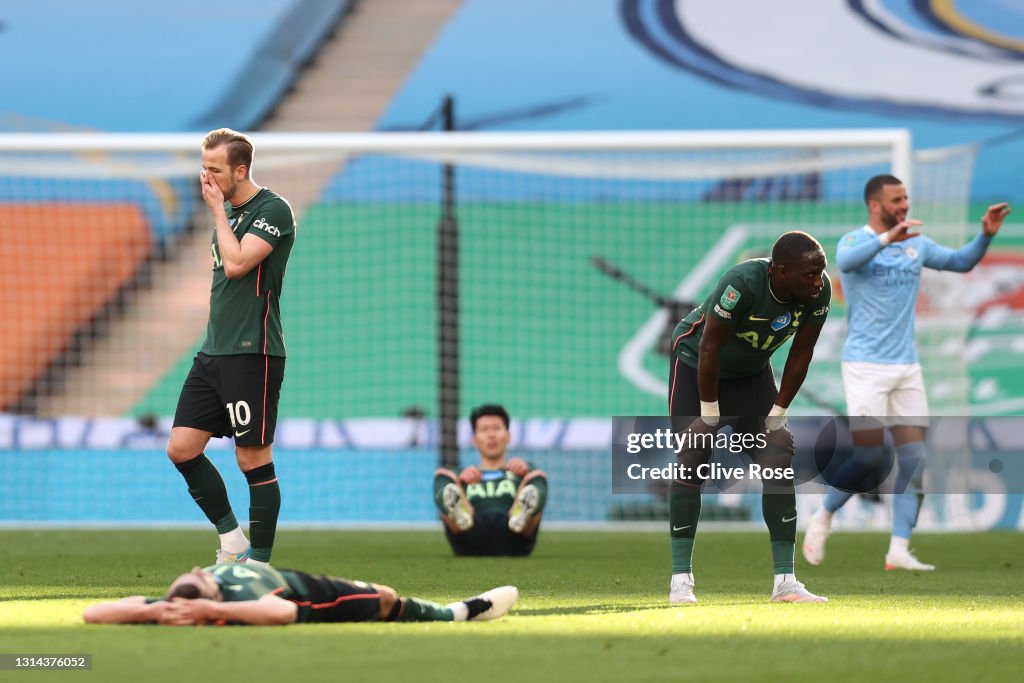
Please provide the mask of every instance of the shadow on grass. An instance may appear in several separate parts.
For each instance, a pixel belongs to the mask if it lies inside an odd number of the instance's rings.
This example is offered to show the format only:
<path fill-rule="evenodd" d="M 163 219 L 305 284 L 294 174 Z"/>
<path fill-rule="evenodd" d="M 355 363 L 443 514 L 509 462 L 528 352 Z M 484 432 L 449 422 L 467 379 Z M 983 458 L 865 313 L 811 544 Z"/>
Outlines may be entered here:
<path fill-rule="evenodd" d="M 27 593 L 20 595 L 10 595 L 0 596 L 0 603 L 38 600 L 42 601 L 57 600 L 115 600 L 132 595 L 138 595 L 143 594 L 155 596 L 163 593 L 165 591 L 156 591 L 148 593 L 138 593 L 113 594 L 108 591 L 92 591 L 88 592 L 81 591 L 77 592 L 68 592 L 40 594 L 36 593 Z"/>
<path fill-rule="evenodd" d="M 568 608 L 563 607 L 557 608 L 516 608 L 513 613 L 517 617 L 557 616 L 574 615 L 622 614 L 653 610 L 661 610 L 676 607 L 668 604 L 660 605 L 628 605 L 604 603 L 597 603 L 593 604 L 578 605 Z"/>
<path fill-rule="evenodd" d="M 247 670 L 266 680 L 318 680 L 341 665 L 353 680 L 442 682 L 451 680 L 452 664 L 470 652 L 486 652 L 486 678 L 490 683 L 530 680 L 585 680 L 592 683 L 632 680 L 678 680 L 683 666 L 688 680 L 819 681 L 823 676 L 831 682 L 877 680 L 1014 680 L 1017 663 L 1005 644 L 971 637 L 898 641 L 899 653 L 895 655 L 893 638 L 862 632 L 852 635 L 821 633 L 816 635 L 712 633 L 690 627 L 654 634 L 637 635 L 620 632 L 574 633 L 571 618 L 562 633 L 518 633 L 494 626 L 500 623 L 468 624 L 458 628 L 424 628 L 424 624 L 320 624 L 283 628 L 193 628 L 120 626 L 14 629 L 0 628 L 0 637 L 9 651 L 44 652 L 56 642 L 72 651 L 94 654 L 94 667 L 103 669 L 106 680 L 180 681 L 183 676 L 193 681 L 238 678 L 240 656 Z"/>

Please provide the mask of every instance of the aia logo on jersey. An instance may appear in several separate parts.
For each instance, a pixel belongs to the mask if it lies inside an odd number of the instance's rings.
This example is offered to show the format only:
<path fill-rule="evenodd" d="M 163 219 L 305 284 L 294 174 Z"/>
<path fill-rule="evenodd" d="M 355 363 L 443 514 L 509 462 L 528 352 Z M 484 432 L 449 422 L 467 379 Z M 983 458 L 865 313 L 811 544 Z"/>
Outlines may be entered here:
<path fill-rule="evenodd" d="M 779 331 L 788 326 L 792 319 L 791 313 L 787 312 L 777 317 L 771 321 L 770 326 L 773 331 Z"/>

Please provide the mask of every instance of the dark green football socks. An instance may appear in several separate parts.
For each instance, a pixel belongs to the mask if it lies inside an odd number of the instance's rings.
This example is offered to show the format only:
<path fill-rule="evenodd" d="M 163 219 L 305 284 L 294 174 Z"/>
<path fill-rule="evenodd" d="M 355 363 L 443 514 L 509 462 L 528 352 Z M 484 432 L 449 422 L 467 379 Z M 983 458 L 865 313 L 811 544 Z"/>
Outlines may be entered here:
<path fill-rule="evenodd" d="M 228 533 L 239 526 L 231 508 L 224 482 L 218 470 L 208 459 L 203 452 L 194 458 L 185 462 L 175 464 L 176 469 L 181 473 L 187 484 L 190 495 L 220 534 Z"/>
<path fill-rule="evenodd" d="M 795 565 L 795 551 L 797 524 L 796 497 L 792 484 L 777 487 L 766 484 L 762 499 L 762 508 L 764 519 L 768 528 L 771 542 L 774 574 L 793 573 Z"/>
<path fill-rule="evenodd" d="M 280 490 L 273 463 L 268 463 L 245 473 L 249 486 L 250 497 L 249 520 L 250 541 L 252 549 L 251 559 L 269 563 L 274 542 L 281 501 Z"/>
<path fill-rule="evenodd" d="M 453 621 L 454 617 L 451 609 L 430 601 L 409 597 L 399 599 L 385 620 L 392 621 Z"/>
<path fill-rule="evenodd" d="M 701 509 L 701 498 L 700 487 L 681 484 L 674 481 L 669 485 L 669 510 L 672 574 L 692 573 L 692 558 L 695 535 Z"/>

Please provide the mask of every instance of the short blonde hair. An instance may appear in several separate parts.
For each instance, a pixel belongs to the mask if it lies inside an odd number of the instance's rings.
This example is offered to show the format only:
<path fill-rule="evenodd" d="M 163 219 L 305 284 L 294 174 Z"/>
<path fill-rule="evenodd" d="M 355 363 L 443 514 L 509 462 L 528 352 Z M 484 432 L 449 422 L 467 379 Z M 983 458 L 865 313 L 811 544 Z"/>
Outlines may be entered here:
<path fill-rule="evenodd" d="M 246 168 L 246 176 L 249 177 L 254 151 L 254 146 L 247 136 L 228 128 L 221 128 L 209 132 L 205 137 L 202 143 L 202 150 L 205 151 L 226 145 L 228 162 L 232 169 L 244 164 Z"/>

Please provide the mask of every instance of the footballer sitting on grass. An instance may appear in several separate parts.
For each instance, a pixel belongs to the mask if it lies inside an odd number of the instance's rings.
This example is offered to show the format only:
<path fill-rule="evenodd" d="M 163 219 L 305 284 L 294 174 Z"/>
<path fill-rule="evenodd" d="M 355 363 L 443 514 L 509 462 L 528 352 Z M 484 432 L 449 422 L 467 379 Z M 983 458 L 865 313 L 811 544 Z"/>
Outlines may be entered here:
<path fill-rule="evenodd" d="M 163 598 L 132 597 L 90 605 L 82 616 L 87 623 L 98 624 L 157 623 L 167 625 L 241 624 L 258 625 L 281 625 L 299 622 L 431 621 L 481 621 L 499 618 L 509 611 L 518 598 L 518 589 L 510 585 L 496 588 L 469 599 L 444 606 L 414 597 L 399 597 L 395 590 L 388 586 L 265 566 L 227 563 L 202 569 L 198 567 L 176 578 Z"/>
<path fill-rule="evenodd" d="M 480 466 L 470 465 L 457 475 L 449 469 L 439 468 L 434 475 L 434 499 L 445 525 L 445 535 L 455 555 L 476 556 L 523 556 L 531 553 L 536 543 L 547 494 L 546 474 L 520 458 L 506 459 L 506 450 L 511 440 L 509 413 L 500 405 L 490 404 L 477 407 L 471 412 L 470 420 L 473 430 L 472 442 L 480 454 Z"/>

